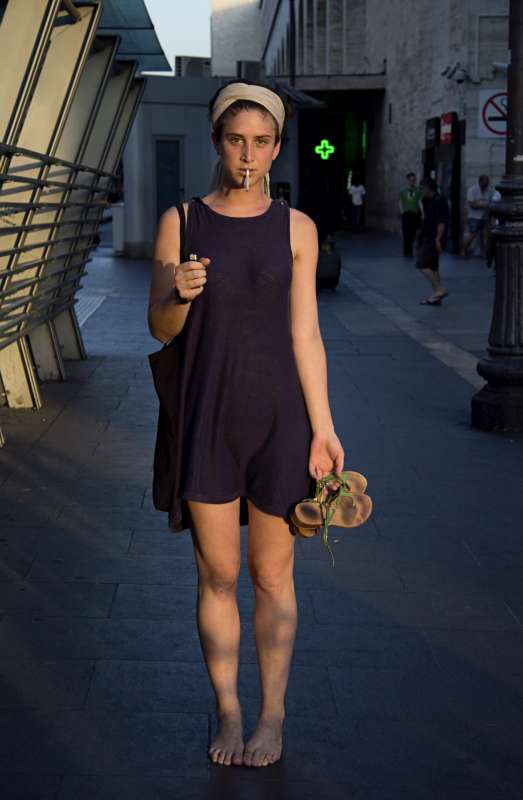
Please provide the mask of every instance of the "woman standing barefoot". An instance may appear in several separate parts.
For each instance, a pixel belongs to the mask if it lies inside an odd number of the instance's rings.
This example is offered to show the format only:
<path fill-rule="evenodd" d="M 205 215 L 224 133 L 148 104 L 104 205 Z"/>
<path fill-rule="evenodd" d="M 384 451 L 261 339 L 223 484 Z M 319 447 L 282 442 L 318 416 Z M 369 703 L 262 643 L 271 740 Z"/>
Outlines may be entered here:
<path fill-rule="evenodd" d="M 179 213 L 174 207 L 163 214 L 158 228 L 149 307 L 149 324 L 152 336 L 164 342 L 175 337 L 180 355 L 176 422 L 180 456 L 176 475 L 168 473 L 172 493 L 169 503 L 171 531 L 191 529 L 198 575 L 197 620 L 201 646 L 216 699 L 218 729 L 209 751 L 212 762 L 227 765 L 267 766 L 281 758 L 286 691 L 296 629 L 297 611 L 293 578 L 294 540 L 288 515 L 295 503 L 313 492 L 315 480 L 332 471 L 343 471 L 344 452 L 334 429 L 328 401 L 326 359 L 318 323 L 315 278 L 318 249 L 316 227 L 308 216 L 270 198 L 268 173 L 279 152 L 285 112 L 280 96 L 262 84 L 232 82 L 219 90 L 210 103 L 213 143 L 219 158 L 211 192 L 185 204 L 190 251 L 199 255 L 199 260 L 180 263 Z M 246 745 L 243 739 L 241 707 L 237 692 L 240 627 L 236 593 L 240 562 L 240 525 L 248 522 L 248 565 L 255 592 L 254 628 L 261 681 L 260 719 Z"/>

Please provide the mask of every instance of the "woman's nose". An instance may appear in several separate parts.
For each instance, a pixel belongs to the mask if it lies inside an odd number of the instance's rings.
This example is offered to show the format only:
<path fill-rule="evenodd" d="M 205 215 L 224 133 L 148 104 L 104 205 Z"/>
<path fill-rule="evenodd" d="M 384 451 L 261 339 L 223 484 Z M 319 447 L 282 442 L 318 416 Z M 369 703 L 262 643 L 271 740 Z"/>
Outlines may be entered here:
<path fill-rule="evenodd" d="M 253 145 L 247 144 L 244 149 L 244 160 L 248 162 L 252 161 L 252 146 Z"/>

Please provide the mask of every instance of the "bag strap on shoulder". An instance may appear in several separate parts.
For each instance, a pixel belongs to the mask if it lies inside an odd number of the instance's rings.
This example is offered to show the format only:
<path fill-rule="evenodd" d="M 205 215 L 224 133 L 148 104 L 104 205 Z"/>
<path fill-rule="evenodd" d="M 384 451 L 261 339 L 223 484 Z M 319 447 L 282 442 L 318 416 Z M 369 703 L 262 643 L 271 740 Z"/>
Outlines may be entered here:
<path fill-rule="evenodd" d="M 188 260 L 187 241 L 187 221 L 184 207 L 183 203 L 180 203 L 176 206 L 178 211 L 180 220 L 180 263 Z"/>

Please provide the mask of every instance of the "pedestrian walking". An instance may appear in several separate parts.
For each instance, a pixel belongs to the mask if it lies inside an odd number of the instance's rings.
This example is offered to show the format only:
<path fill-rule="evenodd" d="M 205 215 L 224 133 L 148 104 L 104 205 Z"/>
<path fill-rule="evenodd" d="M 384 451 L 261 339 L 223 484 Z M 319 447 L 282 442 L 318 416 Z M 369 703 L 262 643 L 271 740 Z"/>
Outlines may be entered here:
<path fill-rule="evenodd" d="M 355 231 L 360 231 L 363 227 L 363 221 L 364 201 L 366 194 L 365 188 L 358 175 L 356 174 L 348 187 L 348 192 L 351 198 L 352 206 L 352 215 L 353 227 Z"/>
<path fill-rule="evenodd" d="M 328 398 L 326 359 L 318 322 L 315 278 L 318 249 L 316 226 L 308 216 L 269 196 L 269 170 L 280 149 L 286 111 L 279 95 L 261 83 L 233 81 L 221 88 L 211 100 L 212 143 L 219 158 L 209 193 L 182 205 L 187 221 L 188 250 L 197 260 L 185 260 L 180 245 L 180 213 L 174 207 L 161 216 L 156 238 L 148 314 L 150 332 L 158 340 L 177 344 L 175 433 L 181 449 L 178 474 L 156 475 L 163 486 L 174 485 L 169 525 L 174 532 L 190 527 L 198 576 L 197 621 L 202 650 L 216 699 L 218 729 L 208 752 L 213 762 L 225 765 L 267 766 L 281 758 L 286 691 L 298 617 L 293 576 L 294 540 L 288 513 L 301 498 L 310 497 L 317 479 L 343 470 L 344 453 L 333 424 Z M 247 560 L 255 595 L 254 626 L 261 684 L 261 710 L 255 730 L 244 746 L 241 708 L 237 688 L 240 630 L 236 592 L 240 563 L 240 525 L 248 522 Z M 165 457 L 166 465 L 172 464 L 170 450 Z"/>
<path fill-rule="evenodd" d="M 421 189 L 417 185 L 415 172 L 410 172 L 406 174 L 407 185 L 400 190 L 399 199 L 399 208 L 401 217 L 403 248 L 403 253 L 405 257 L 413 257 L 413 245 L 415 240 L 416 234 L 421 222 Z"/>
<path fill-rule="evenodd" d="M 486 175 L 480 175 L 477 182 L 467 190 L 467 232 L 464 236 L 461 256 L 468 256 L 470 247 L 476 238 L 479 236 L 481 257 L 484 258 L 486 246 L 486 232 L 490 202 L 491 203 L 494 189 L 490 186 L 490 178 Z"/>
<path fill-rule="evenodd" d="M 420 302 L 424 305 L 440 305 L 443 298 L 449 294 L 441 284 L 439 270 L 439 257 L 445 245 L 449 219 L 449 209 L 445 198 L 439 194 L 436 181 L 431 178 L 423 179 L 421 186 L 422 194 L 423 218 L 419 233 L 417 259 L 416 266 L 429 281 L 432 287 L 432 294 L 426 299 Z"/>

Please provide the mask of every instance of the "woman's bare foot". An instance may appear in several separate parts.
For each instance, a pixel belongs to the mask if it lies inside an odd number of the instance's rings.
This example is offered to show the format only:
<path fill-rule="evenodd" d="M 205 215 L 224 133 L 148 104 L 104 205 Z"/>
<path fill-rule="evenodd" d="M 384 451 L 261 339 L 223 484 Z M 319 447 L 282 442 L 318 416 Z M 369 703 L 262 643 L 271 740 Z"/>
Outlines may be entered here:
<path fill-rule="evenodd" d="M 246 745 L 243 760 L 243 765 L 256 767 L 263 766 L 267 766 L 274 763 L 280 759 L 282 752 L 282 729 L 283 721 L 281 717 L 260 717 L 258 723 L 252 736 Z"/>
<path fill-rule="evenodd" d="M 230 765 L 243 765 L 244 748 L 242 722 L 241 711 L 225 714 L 218 717 L 218 731 L 209 749 L 209 755 L 213 763 L 229 766 Z"/>

